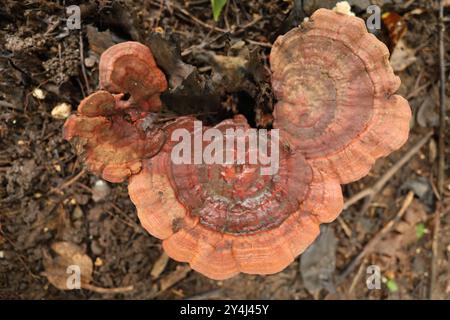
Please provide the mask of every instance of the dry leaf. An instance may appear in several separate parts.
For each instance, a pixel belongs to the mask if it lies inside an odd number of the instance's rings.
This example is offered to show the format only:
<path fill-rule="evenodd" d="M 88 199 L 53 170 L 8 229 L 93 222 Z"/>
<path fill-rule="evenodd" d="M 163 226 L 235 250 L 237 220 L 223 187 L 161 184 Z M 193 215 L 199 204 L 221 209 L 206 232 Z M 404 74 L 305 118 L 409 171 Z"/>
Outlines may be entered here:
<path fill-rule="evenodd" d="M 397 44 L 394 49 L 390 58 L 390 62 L 394 71 L 399 72 L 404 70 L 411 65 L 417 60 L 415 51 L 407 46 L 405 42 L 401 39 Z"/>
<path fill-rule="evenodd" d="M 49 252 L 44 251 L 44 257 L 43 262 L 45 270 L 42 274 L 47 277 L 49 282 L 60 290 L 70 290 L 82 288 L 103 294 L 111 294 L 128 292 L 133 290 L 133 286 L 120 287 L 114 288 L 102 288 L 91 284 L 93 269 L 93 263 L 90 257 L 84 253 L 82 249 L 78 246 L 68 242 L 58 242 L 51 245 L 51 247 L 55 254 L 53 257 Z M 71 276 L 74 275 L 75 267 L 80 271 L 80 288 L 74 288 L 71 282 Z"/>
<path fill-rule="evenodd" d="M 44 252 L 44 258 L 43 262 L 45 270 L 43 274 L 47 277 L 48 281 L 60 290 L 70 290 L 67 284 L 68 279 L 72 273 L 69 267 L 72 266 L 78 266 L 80 271 L 81 284 L 87 284 L 92 280 L 93 263 L 90 257 L 86 255 L 80 247 L 68 242 L 58 242 L 51 245 L 51 247 L 56 255 L 54 258 L 49 252 Z"/>

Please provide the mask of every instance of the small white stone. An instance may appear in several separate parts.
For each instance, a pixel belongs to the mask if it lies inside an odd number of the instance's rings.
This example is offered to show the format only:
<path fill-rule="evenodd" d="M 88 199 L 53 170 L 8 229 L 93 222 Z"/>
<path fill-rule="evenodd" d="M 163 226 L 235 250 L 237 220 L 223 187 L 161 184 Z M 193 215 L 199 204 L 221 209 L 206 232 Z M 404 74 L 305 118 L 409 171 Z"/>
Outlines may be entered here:
<path fill-rule="evenodd" d="M 4 256 L 4 251 L 0 251 L 0 259 L 2 259 L 6 256 Z"/>
<path fill-rule="evenodd" d="M 35 88 L 32 93 L 32 94 L 35 98 L 40 100 L 44 100 L 46 96 L 46 94 L 43 90 L 39 88 Z"/>
<path fill-rule="evenodd" d="M 56 105 L 51 112 L 52 117 L 56 119 L 65 119 L 70 116 L 72 108 L 70 104 L 64 102 Z"/>
<path fill-rule="evenodd" d="M 350 4 L 346 1 L 341 1 L 335 4 L 337 5 L 332 10 L 335 11 L 335 12 L 352 16 L 355 16 L 355 13 L 352 12 Z"/>
<path fill-rule="evenodd" d="M 108 184 L 105 181 L 101 180 L 97 180 L 95 183 L 94 188 L 93 186 L 92 199 L 96 202 L 98 202 L 102 200 L 107 197 L 110 192 L 110 188 Z"/>
<path fill-rule="evenodd" d="M 89 68 L 90 68 L 94 67 L 97 62 L 98 59 L 93 55 L 90 55 L 84 59 L 85 66 Z"/>

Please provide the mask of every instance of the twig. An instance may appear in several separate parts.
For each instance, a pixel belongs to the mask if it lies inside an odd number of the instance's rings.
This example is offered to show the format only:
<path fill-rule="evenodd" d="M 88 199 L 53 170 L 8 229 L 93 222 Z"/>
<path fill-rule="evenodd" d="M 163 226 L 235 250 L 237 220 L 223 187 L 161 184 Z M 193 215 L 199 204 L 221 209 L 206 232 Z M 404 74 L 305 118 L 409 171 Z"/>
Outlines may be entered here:
<path fill-rule="evenodd" d="M 411 203 L 414 197 L 414 192 L 410 191 L 407 195 L 400 209 L 394 218 L 387 223 L 365 246 L 364 248 L 350 263 L 339 276 L 337 281 L 338 283 L 345 279 L 359 264 L 366 255 L 373 250 L 378 243 L 394 226 L 397 222 L 401 220 L 407 209 Z"/>
<path fill-rule="evenodd" d="M 265 42 L 255 41 L 250 39 L 246 39 L 246 40 L 248 43 L 256 45 L 267 48 L 272 48 L 272 44 Z"/>
<path fill-rule="evenodd" d="M 363 273 L 364 269 L 364 268 L 366 265 L 366 260 L 364 259 L 361 264 L 358 270 L 356 275 L 353 279 L 348 291 L 349 294 L 353 294 L 353 292 Z"/>
<path fill-rule="evenodd" d="M 259 16 L 245 25 L 239 26 L 234 30 L 232 31 L 215 26 L 216 25 L 212 26 L 204 22 L 193 15 L 188 11 L 178 5 L 174 4 L 174 8 L 180 12 L 182 14 L 190 19 L 195 23 L 202 27 L 213 31 L 217 31 L 223 33 L 227 33 L 235 36 L 243 32 L 248 28 L 251 27 L 263 19 L 263 17 Z"/>
<path fill-rule="evenodd" d="M 229 31 L 225 29 L 220 28 L 215 26 L 212 26 L 206 23 L 194 16 L 188 11 L 179 6 L 174 4 L 174 8 L 184 15 L 191 19 L 192 21 L 202 27 L 210 30 L 217 31 L 224 33 L 228 33 Z"/>
<path fill-rule="evenodd" d="M 440 117 L 439 140 L 439 151 L 438 174 L 438 189 L 440 194 L 442 195 L 444 191 L 445 169 L 445 137 L 446 115 L 446 104 L 445 106 L 446 98 L 446 72 L 445 55 L 444 34 L 445 30 L 444 17 L 444 0 L 440 0 L 439 3 L 439 28 L 440 26 L 439 35 L 439 50 L 440 72 Z"/>
<path fill-rule="evenodd" d="M 263 17 L 262 16 L 258 16 L 258 17 L 246 24 L 242 26 L 238 27 L 238 29 L 236 31 L 232 32 L 232 35 L 236 35 L 235 36 L 246 30 L 246 29 L 251 27 L 263 19 Z"/>
<path fill-rule="evenodd" d="M 82 32 L 80 32 L 79 36 L 79 40 L 80 60 L 81 68 L 86 87 L 87 92 L 88 96 L 91 92 L 91 90 L 87 76 L 85 67 L 84 62 L 84 48 L 82 36 Z"/>
<path fill-rule="evenodd" d="M 436 289 L 437 288 L 436 284 L 438 268 L 439 252 L 439 240 L 440 230 L 441 210 L 442 206 L 440 204 L 436 209 L 434 220 L 434 226 L 432 244 L 432 258 L 431 267 L 430 286 L 429 293 L 430 299 L 438 299 L 438 293 Z"/>
<path fill-rule="evenodd" d="M 445 167 L 445 138 L 446 116 L 446 68 L 445 55 L 444 34 L 445 30 L 444 17 L 444 0 L 439 0 L 439 51 L 440 73 L 440 116 L 439 139 L 438 177 L 437 189 L 442 199 L 444 195 Z M 434 228 L 432 244 L 432 261 L 431 266 L 430 289 L 429 293 L 430 299 L 437 299 L 437 293 L 436 286 L 439 255 L 439 242 L 441 211 L 442 206 L 440 204 L 435 212 L 434 223 Z"/>
<path fill-rule="evenodd" d="M 352 205 L 364 198 L 368 198 L 361 212 L 364 212 L 369 207 L 372 200 L 383 188 L 388 181 L 412 158 L 415 154 L 419 152 L 422 147 L 427 143 L 431 136 L 432 136 L 433 132 L 429 132 L 415 145 L 393 166 L 371 187 L 363 190 L 349 198 L 344 204 L 344 209 L 348 208 Z"/>
<path fill-rule="evenodd" d="M 213 289 L 213 290 L 202 293 L 192 296 L 186 298 L 183 300 L 200 300 L 217 299 L 222 298 L 222 289 L 220 288 L 218 289 Z"/>
<path fill-rule="evenodd" d="M 55 193 L 64 189 L 70 186 L 74 183 L 78 181 L 86 172 L 86 170 L 84 167 L 79 173 L 70 179 L 59 186 L 50 190 L 49 193 Z"/>
<path fill-rule="evenodd" d="M 352 232 L 350 228 L 343 218 L 341 218 L 340 215 L 337 219 L 347 237 L 350 238 L 352 237 Z"/>
<path fill-rule="evenodd" d="M 124 287 L 110 288 L 104 288 L 95 286 L 91 284 L 89 284 L 85 283 L 87 284 L 82 284 L 82 288 L 88 290 L 98 293 L 105 294 L 113 294 L 129 292 L 133 290 L 134 290 L 134 288 L 131 284 L 131 286 Z"/>

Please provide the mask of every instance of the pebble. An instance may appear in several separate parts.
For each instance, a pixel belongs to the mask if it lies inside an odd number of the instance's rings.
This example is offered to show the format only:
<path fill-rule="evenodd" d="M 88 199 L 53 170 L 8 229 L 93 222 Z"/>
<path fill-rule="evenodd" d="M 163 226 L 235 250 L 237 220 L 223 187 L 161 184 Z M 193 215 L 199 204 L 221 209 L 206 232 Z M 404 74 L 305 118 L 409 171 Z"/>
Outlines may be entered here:
<path fill-rule="evenodd" d="M 97 62 L 97 58 L 93 55 L 90 55 L 84 59 L 84 63 L 86 67 L 90 68 L 94 67 Z"/>
<path fill-rule="evenodd" d="M 107 197 L 110 192 L 110 188 L 106 182 L 102 180 L 97 180 L 95 183 L 94 188 L 93 186 L 92 199 L 96 202 L 98 202 L 102 200 L 106 197 Z"/>
<path fill-rule="evenodd" d="M 76 220 L 83 218 L 84 215 L 82 209 L 81 210 L 80 206 L 76 206 L 72 213 L 72 217 L 75 221 Z"/>
<path fill-rule="evenodd" d="M 67 118 L 70 116 L 72 108 L 70 104 L 64 102 L 56 105 L 51 112 L 52 117 L 56 119 L 60 119 L 62 120 Z"/>
<path fill-rule="evenodd" d="M 97 257 L 94 263 L 95 266 L 100 267 L 104 265 L 102 264 L 104 264 L 102 259 L 99 257 Z"/>
<path fill-rule="evenodd" d="M 91 250 L 94 255 L 98 256 L 102 254 L 104 250 L 99 244 L 96 240 L 95 240 L 91 242 L 91 247 L 90 245 Z"/>
<path fill-rule="evenodd" d="M 43 90 L 39 88 L 35 88 L 32 93 L 33 97 L 35 97 L 35 98 L 40 100 L 44 100 L 46 96 L 46 94 Z"/>

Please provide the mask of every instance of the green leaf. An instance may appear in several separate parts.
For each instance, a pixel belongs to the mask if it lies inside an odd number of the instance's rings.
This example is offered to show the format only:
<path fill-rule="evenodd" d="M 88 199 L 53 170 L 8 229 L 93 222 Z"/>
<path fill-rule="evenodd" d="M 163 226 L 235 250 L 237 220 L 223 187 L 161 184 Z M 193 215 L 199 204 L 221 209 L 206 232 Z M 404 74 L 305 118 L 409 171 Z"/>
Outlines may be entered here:
<path fill-rule="evenodd" d="M 392 279 L 389 279 L 386 284 L 388 289 L 390 292 L 394 293 L 398 291 L 398 286 L 396 282 Z"/>
<path fill-rule="evenodd" d="M 221 12 L 223 8 L 227 2 L 227 0 L 211 0 L 213 15 L 215 21 L 217 22 L 219 19 Z"/>
<path fill-rule="evenodd" d="M 420 223 L 416 225 L 416 233 L 417 239 L 421 239 L 426 233 L 426 228 L 424 224 L 422 223 Z"/>

